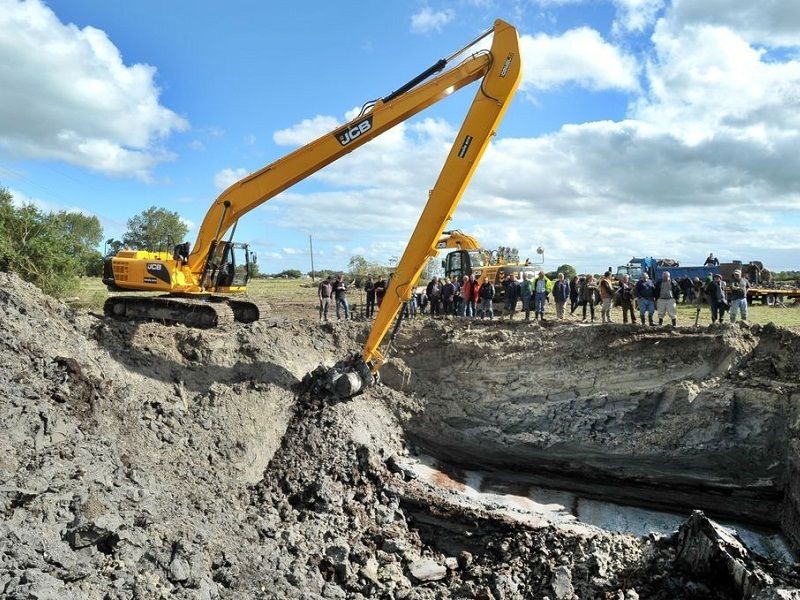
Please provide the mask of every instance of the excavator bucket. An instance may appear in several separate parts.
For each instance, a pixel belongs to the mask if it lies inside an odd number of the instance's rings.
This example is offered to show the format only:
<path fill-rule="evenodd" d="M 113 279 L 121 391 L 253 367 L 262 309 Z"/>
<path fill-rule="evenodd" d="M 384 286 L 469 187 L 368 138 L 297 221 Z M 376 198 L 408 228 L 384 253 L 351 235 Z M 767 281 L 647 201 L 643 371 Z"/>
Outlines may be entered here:
<path fill-rule="evenodd" d="M 323 396 L 334 402 L 345 400 L 358 395 L 378 383 L 378 376 L 363 359 L 361 355 L 357 354 L 338 362 L 332 368 L 321 365 L 305 376 L 301 385 L 301 390 L 308 391 L 317 396 Z"/>

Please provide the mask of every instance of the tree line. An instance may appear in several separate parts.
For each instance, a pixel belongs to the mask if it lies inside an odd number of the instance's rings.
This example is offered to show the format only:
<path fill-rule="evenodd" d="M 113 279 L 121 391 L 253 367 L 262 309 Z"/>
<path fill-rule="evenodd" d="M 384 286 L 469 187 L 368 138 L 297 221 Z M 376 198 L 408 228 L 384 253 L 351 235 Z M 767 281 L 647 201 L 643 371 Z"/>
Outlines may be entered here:
<path fill-rule="evenodd" d="M 104 255 L 113 255 L 123 248 L 171 251 L 174 244 L 183 241 L 188 229 L 177 213 L 161 208 L 151 207 L 128 220 L 127 229 L 121 240 L 105 239 L 104 252 L 98 250 L 105 236 L 98 217 L 78 212 L 64 211 L 46 212 L 31 204 L 16 205 L 9 190 L 0 187 L 0 271 L 13 271 L 48 294 L 59 297 L 71 294 L 77 290 L 80 276 L 102 276 Z"/>

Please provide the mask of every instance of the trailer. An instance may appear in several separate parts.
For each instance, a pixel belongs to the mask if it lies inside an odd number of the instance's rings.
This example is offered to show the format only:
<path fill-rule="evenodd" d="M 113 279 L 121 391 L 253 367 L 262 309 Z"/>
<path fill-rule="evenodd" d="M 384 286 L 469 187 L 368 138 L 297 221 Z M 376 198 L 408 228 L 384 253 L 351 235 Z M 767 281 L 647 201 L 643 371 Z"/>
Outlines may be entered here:
<path fill-rule="evenodd" d="M 792 300 L 795 302 L 800 302 L 800 287 L 791 288 L 759 287 L 752 287 L 748 289 L 748 303 L 751 304 L 758 301 L 767 306 L 779 306 L 784 305 L 787 301 Z"/>

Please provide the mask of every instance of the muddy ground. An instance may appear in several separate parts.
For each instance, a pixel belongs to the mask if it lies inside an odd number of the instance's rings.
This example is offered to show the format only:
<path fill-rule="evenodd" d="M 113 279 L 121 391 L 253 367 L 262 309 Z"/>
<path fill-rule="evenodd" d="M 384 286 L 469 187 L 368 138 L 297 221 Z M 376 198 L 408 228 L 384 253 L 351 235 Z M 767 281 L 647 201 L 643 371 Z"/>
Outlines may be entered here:
<path fill-rule="evenodd" d="M 691 330 L 467 323 L 460 321 L 410 323 L 398 338 L 381 385 L 348 402 L 332 403 L 303 391 L 300 380 L 320 363 L 330 364 L 358 350 L 368 330 L 363 322 L 320 324 L 277 315 L 253 325 L 233 325 L 214 331 L 115 322 L 69 309 L 13 276 L 0 272 L 0 597 L 18 599 L 215 598 L 614 598 L 800 598 L 795 565 L 762 557 L 712 519 L 735 516 L 748 523 L 781 531 L 796 550 L 800 545 L 799 336 L 778 328 L 729 326 Z M 531 482 L 640 506 L 681 510 L 687 518 L 674 533 L 636 536 L 572 520 L 523 519 L 475 501 L 455 487 L 428 482 L 408 467 L 420 452 L 456 469 L 512 470 Z"/>

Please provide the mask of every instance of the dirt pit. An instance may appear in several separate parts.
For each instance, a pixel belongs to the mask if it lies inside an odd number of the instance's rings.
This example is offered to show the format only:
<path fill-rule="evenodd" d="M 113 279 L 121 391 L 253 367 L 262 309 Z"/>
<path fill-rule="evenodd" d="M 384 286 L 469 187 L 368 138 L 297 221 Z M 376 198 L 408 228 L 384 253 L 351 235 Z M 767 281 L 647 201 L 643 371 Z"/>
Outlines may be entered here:
<path fill-rule="evenodd" d="M 798 548 L 798 337 L 780 329 L 728 327 L 699 332 L 443 322 L 414 322 L 402 331 L 381 385 L 348 402 L 331 404 L 302 392 L 297 385 L 306 372 L 357 351 L 367 331 L 359 322 L 326 325 L 280 318 L 212 331 L 114 322 L 70 310 L 11 275 L 0 273 L 0 512 L 0 598 L 487 598 L 797 598 L 800 583 L 789 556 L 773 556 L 693 509 L 773 535 L 779 531 Z M 589 500 L 613 514 L 619 504 L 686 515 L 660 530 L 623 532 L 604 521 L 585 518 Z M 506 509 L 521 484 L 584 499 L 584 510 L 532 519 Z M 495 504 L 474 497 L 457 473 L 478 472 L 485 480 L 512 472 L 515 484 L 492 488 Z M 430 481 L 415 466 L 426 459 L 445 467 Z"/>

